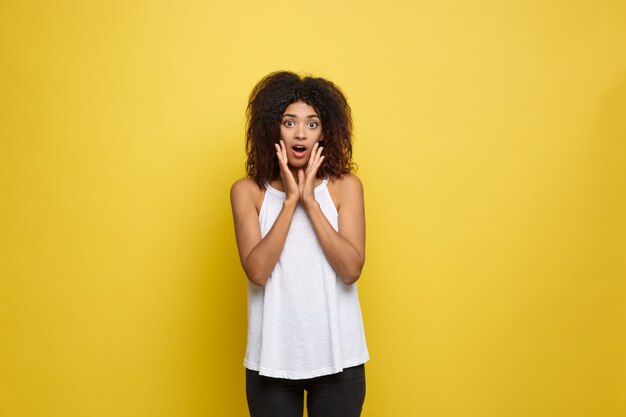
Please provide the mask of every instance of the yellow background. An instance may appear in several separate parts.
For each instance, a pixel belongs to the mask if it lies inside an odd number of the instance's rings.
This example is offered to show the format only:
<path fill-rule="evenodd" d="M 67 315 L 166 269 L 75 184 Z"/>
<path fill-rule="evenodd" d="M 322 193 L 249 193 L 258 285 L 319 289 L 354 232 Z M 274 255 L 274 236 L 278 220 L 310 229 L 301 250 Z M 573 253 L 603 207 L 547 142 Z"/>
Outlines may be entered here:
<path fill-rule="evenodd" d="M 2 196 L 0 234 L 0 417 L 73 417 L 246 416 L 243 359 L 246 333 L 245 279 L 236 254 L 228 194 L 231 183 L 244 174 L 244 110 L 251 87 L 269 71 L 285 69 L 328 77 L 344 89 L 353 108 L 355 121 L 355 157 L 366 192 L 368 259 L 359 287 L 371 359 L 367 366 L 368 392 L 363 417 L 616 417 L 626 415 L 626 5 L 623 1 L 337 1 L 295 2 L 246 0 L 234 2 L 74 1 L 3 1 L 0 10 L 0 167 Z"/>

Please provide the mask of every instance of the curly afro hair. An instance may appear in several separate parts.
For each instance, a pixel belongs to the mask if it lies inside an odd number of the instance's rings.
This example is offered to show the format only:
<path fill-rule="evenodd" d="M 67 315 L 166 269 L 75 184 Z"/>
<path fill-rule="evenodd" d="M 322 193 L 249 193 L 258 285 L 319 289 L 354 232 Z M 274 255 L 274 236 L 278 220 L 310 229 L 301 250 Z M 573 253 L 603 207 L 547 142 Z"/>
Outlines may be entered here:
<path fill-rule="evenodd" d="M 251 92 L 247 108 L 246 151 L 247 156 L 246 169 L 247 175 L 255 180 L 259 187 L 281 175 L 274 144 L 279 142 L 281 119 L 287 106 L 297 101 L 305 102 L 316 110 L 321 120 L 325 159 L 317 173 L 318 178 L 333 177 L 338 178 L 351 172 L 355 165 L 352 161 L 352 126 L 351 109 L 344 95 L 336 85 L 326 79 L 307 76 L 303 77 L 289 71 L 278 71 L 268 75 L 258 82 Z"/>

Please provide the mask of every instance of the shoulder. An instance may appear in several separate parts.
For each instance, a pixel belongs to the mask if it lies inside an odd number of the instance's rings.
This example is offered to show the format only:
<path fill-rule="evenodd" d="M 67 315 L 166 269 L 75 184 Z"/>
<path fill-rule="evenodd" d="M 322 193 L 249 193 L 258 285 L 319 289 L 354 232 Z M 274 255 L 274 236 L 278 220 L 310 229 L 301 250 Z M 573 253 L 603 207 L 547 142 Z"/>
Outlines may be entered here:
<path fill-rule="evenodd" d="M 230 192 L 231 203 L 234 205 L 244 203 L 254 203 L 255 206 L 259 205 L 259 200 L 263 197 L 264 191 L 256 183 L 253 178 L 248 177 L 237 180 L 231 187 Z"/>
<path fill-rule="evenodd" d="M 336 202 L 338 208 L 347 202 L 363 201 L 363 185 L 360 179 L 354 173 L 351 173 L 344 175 L 340 178 L 331 177 L 328 184 L 329 191 Z"/>
<path fill-rule="evenodd" d="M 362 192 L 363 188 L 363 184 L 356 174 L 351 173 L 344 175 L 340 178 L 336 178 L 332 177 L 329 180 L 329 187 L 330 187 L 339 191 L 346 191 L 351 192 L 358 191 Z"/>
<path fill-rule="evenodd" d="M 249 193 L 254 192 L 254 189 L 261 191 L 253 178 L 249 177 L 245 177 L 238 180 L 234 182 L 234 183 L 231 187 L 231 195 L 234 193 Z"/>

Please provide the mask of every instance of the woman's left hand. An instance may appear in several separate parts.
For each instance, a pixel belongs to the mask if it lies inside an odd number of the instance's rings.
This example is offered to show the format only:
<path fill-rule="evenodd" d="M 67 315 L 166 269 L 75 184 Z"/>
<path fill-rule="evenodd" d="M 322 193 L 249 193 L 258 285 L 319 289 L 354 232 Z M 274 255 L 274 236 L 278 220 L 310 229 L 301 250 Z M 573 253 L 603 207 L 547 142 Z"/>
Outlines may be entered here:
<path fill-rule="evenodd" d="M 300 192 L 300 200 L 303 206 L 307 208 L 316 202 L 314 194 L 315 181 L 317 177 L 317 172 L 325 157 L 322 153 L 324 147 L 320 147 L 318 142 L 313 147 L 311 155 L 308 162 L 306 170 L 299 169 L 298 174 L 298 184 Z"/>

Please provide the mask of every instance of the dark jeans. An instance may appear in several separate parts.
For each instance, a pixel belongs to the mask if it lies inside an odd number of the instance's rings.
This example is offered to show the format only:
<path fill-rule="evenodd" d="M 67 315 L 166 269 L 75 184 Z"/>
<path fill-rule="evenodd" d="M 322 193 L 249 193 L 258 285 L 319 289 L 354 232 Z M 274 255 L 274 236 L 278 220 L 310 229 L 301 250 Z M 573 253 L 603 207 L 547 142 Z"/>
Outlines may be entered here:
<path fill-rule="evenodd" d="M 296 380 L 260 376 L 258 372 L 246 369 L 246 389 L 248 405 L 251 417 L 303 417 L 304 390 L 307 390 L 307 411 L 309 417 L 356 417 L 360 416 L 366 390 L 364 364 L 355 367 L 345 368 L 343 372 L 335 374 L 308 379 Z"/>

